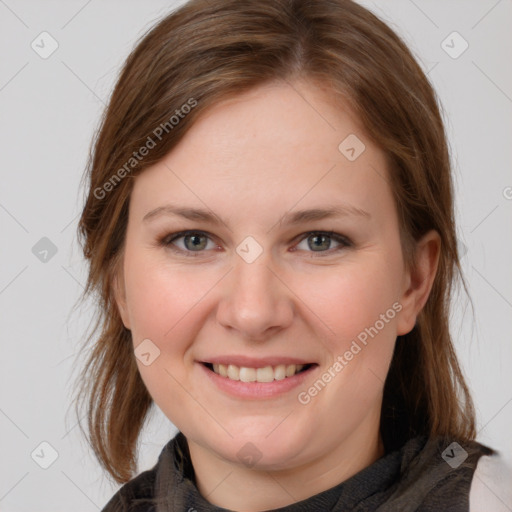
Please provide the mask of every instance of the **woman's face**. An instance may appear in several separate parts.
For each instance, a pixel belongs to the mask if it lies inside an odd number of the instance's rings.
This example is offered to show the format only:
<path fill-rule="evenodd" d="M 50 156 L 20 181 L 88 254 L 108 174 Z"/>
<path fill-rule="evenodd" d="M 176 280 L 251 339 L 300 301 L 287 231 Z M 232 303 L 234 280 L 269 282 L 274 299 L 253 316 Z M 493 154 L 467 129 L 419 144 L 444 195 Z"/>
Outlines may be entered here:
<path fill-rule="evenodd" d="M 217 105 L 197 121 L 171 153 L 136 178 L 131 198 L 124 256 L 117 297 L 124 324 L 131 330 L 140 374 L 156 404 L 186 436 L 191 444 L 226 461 L 266 468 L 291 468 L 337 452 L 339 446 L 362 446 L 369 436 L 377 436 L 383 387 L 397 335 L 411 331 L 416 318 L 409 289 L 411 280 L 404 268 L 397 216 L 387 176 L 384 154 L 365 136 L 353 115 L 329 103 L 321 90 L 304 83 L 265 85 Z"/>

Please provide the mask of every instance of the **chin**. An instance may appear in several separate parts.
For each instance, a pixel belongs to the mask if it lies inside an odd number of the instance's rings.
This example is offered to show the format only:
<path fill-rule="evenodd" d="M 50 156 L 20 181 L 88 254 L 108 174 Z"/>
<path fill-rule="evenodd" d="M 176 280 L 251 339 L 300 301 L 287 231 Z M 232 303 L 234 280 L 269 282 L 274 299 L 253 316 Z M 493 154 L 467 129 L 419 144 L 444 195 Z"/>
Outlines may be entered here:
<path fill-rule="evenodd" d="M 232 462 L 255 469 L 268 470 L 288 469 L 292 461 L 304 454 L 304 447 L 310 441 L 301 436 L 293 436 L 284 425 L 285 421 L 282 429 L 276 426 L 278 422 L 273 421 L 272 428 L 268 428 L 267 421 L 258 426 L 252 425 L 248 432 L 241 430 L 233 431 L 237 433 L 231 438 L 224 436 L 222 443 L 215 439 L 208 443 L 211 450 L 215 452 L 221 457 Z"/>

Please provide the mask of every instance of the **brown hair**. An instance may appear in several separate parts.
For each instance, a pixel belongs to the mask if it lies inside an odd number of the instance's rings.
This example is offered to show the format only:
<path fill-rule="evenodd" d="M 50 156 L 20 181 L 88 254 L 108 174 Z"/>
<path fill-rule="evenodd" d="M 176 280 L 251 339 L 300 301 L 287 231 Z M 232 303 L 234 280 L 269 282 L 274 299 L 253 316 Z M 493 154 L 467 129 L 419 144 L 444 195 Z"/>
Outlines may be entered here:
<path fill-rule="evenodd" d="M 387 156 L 391 186 L 399 216 L 401 238 L 407 265 L 413 265 L 413 242 L 429 230 L 435 229 L 441 236 L 441 252 L 437 273 L 430 296 L 410 334 L 399 336 L 384 391 L 381 431 L 389 448 L 417 434 L 463 440 L 475 438 L 474 413 L 472 402 L 454 351 L 449 330 L 449 307 L 456 276 L 464 283 L 458 258 L 453 209 L 453 191 L 449 154 L 436 96 L 426 76 L 402 40 L 372 13 L 350 0 L 217 0 L 192 0 L 159 22 L 143 37 L 126 61 L 93 144 L 87 174 L 87 197 L 79 225 L 79 237 L 90 269 L 84 297 L 94 291 L 99 299 L 99 312 L 91 338 L 96 338 L 78 381 L 77 414 L 86 399 L 88 440 L 101 464 L 119 484 L 130 480 L 136 471 L 137 440 L 153 402 L 139 374 L 135 360 L 130 332 L 123 326 L 113 295 L 112 280 L 122 255 L 130 195 L 135 176 L 167 155 L 206 108 L 269 81 L 303 79 L 319 84 L 337 99 L 348 101 L 370 137 Z M 166 126 L 165 134 L 144 158 L 134 163 L 130 157 L 153 137 L 158 126 Z M 175 124 L 169 121 L 183 105 L 196 105 Z"/>

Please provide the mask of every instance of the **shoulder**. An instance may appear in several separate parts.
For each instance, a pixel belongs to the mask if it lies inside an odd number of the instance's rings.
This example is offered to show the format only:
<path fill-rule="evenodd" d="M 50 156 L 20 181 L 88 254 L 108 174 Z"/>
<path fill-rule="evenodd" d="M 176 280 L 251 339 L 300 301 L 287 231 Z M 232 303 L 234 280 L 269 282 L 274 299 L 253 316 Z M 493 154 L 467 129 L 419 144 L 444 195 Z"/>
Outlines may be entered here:
<path fill-rule="evenodd" d="M 141 473 L 123 485 L 110 500 L 102 510 L 101 512 L 154 512 L 157 505 L 166 502 L 168 498 L 168 487 L 173 483 L 173 456 L 176 445 L 179 439 L 179 434 L 162 449 L 157 462 L 152 468 Z"/>
<path fill-rule="evenodd" d="M 454 440 L 438 437 L 427 438 L 419 437 L 409 441 L 402 449 L 402 465 L 400 475 L 393 494 L 383 510 L 414 510 L 418 512 L 429 512 L 443 510 L 449 510 L 453 512 L 468 512 L 470 490 L 473 478 L 480 459 L 485 456 L 495 453 L 492 449 L 475 441 Z M 486 508 L 481 510 L 476 509 L 470 512 L 499 512 L 492 509 Z"/>
<path fill-rule="evenodd" d="M 155 468 L 151 470 L 145 471 L 123 485 L 110 500 L 102 510 L 102 512 L 149 512 L 147 505 L 154 497 L 154 493 L 156 473 Z"/>
<path fill-rule="evenodd" d="M 498 453 L 494 455 L 487 455 L 480 458 L 475 472 L 473 478 L 470 491 L 470 512 L 484 512 L 488 511 L 499 512 L 510 512 L 512 509 L 512 466 L 503 459 Z"/>

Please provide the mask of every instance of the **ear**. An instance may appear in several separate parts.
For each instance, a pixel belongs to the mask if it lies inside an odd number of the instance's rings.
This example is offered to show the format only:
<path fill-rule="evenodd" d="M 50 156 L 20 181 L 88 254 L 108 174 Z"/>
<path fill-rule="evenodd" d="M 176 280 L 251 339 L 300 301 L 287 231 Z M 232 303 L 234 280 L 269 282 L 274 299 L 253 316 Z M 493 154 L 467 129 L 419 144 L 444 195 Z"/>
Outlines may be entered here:
<path fill-rule="evenodd" d="M 112 280 L 112 285 L 114 297 L 115 301 L 123 323 L 126 329 L 131 329 L 130 324 L 127 304 L 126 297 L 126 292 L 125 287 L 123 266 L 122 263 L 116 267 Z"/>
<path fill-rule="evenodd" d="M 441 241 L 438 231 L 432 230 L 427 233 L 416 243 L 415 252 L 415 261 L 414 268 L 407 271 L 405 278 L 400 301 L 402 309 L 398 318 L 397 329 L 397 335 L 403 335 L 409 333 L 415 326 L 417 316 L 427 302 L 437 271 L 440 253 Z"/>

